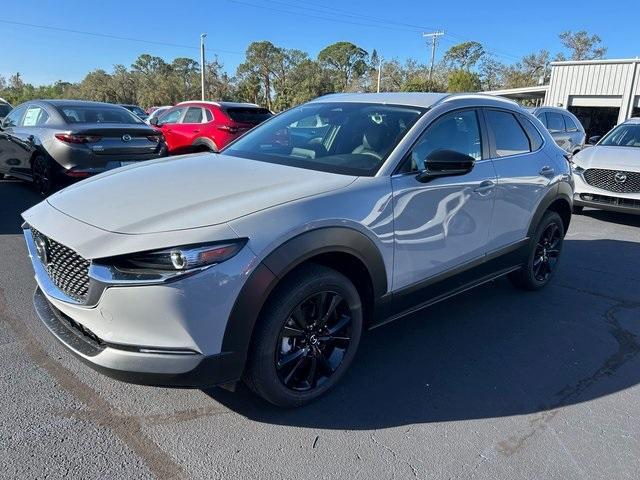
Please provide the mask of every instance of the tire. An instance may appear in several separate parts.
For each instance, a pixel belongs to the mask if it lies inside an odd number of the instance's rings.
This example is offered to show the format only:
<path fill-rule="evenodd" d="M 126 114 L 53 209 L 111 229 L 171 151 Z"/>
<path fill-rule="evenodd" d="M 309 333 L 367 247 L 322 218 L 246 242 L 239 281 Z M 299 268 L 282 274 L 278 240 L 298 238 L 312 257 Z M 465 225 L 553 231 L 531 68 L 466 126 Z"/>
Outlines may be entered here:
<path fill-rule="evenodd" d="M 577 215 L 581 215 L 583 213 L 584 207 L 582 206 L 573 206 L 572 213 Z"/>
<path fill-rule="evenodd" d="M 335 270 L 320 265 L 307 265 L 290 274 L 276 289 L 266 305 L 254 330 L 244 381 L 252 391 L 274 405 L 285 407 L 300 407 L 318 398 L 337 383 L 351 364 L 358 348 L 363 326 L 362 304 L 357 290 L 349 279 Z"/>
<path fill-rule="evenodd" d="M 565 233 L 561 217 L 556 212 L 548 211 L 543 217 L 534 234 L 529 245 L 529 250 L 526 263 L 521 269 L 509 275 L 510 280 L 518 288 L 529 291 L 540 290 L 548 284 L 555 274 L 558 265 Z"/>
<path fill-rule="evenodd" d="M 32 179 L 34 187 L 39 194 L 45 197 L 54 192 L 56 188 L 55 171 L 52 160 L 48 157 L 38 153 L 32 160 Z"/>

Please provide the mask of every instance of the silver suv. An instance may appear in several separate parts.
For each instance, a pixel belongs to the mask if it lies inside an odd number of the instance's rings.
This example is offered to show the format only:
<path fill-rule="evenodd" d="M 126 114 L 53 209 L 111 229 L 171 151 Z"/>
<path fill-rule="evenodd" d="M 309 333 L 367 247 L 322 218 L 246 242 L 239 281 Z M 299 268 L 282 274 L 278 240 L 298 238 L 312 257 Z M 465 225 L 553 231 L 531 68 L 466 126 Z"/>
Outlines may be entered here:
<path fill-rule="evenodd" d="M 533 115 L 547 128 L 556 143 L 569 154 L 575 155 L 584 148 L 586 136 L 585 130 L 578 118 L 570 112 L 565 109 L 556 107 L 539 107 L 530 110 Z"/>
<path fill-rule="evenodd" d="M 332 94 L 282 113 L 238 139 L 219 154 L 200 154 L 147 162 L 110 171 L 67 188 L 25 212 L 24 233 L 36 274 L 35 310 L 54 335 L 85 362 L 111 376 L 136 383 L 205 387 L 244 380 L 254 392 L 277 405 L 298 406 L 316 398 L 337 382 L 353 361 L 363 331 L 399 318 L 505 274 L 519 287 L 532 290 L 543 288 L 554 275 L 571 216 L 573 185 L 569 164 L 556 144 L 535 118 L 514 103 L 485 95 L 399 94 Z"/>

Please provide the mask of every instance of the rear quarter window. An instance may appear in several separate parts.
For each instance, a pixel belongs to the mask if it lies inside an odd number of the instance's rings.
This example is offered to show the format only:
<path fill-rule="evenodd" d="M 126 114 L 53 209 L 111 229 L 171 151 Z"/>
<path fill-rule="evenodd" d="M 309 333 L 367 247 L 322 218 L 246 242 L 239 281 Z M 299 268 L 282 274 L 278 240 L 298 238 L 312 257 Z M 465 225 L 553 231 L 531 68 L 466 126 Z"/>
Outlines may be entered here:
<path fill-rule="evenodd" d="M 235 122 L 257 124 L 266 120 L 272 116 L 272 113 L 268 110 L 263 108 L 247 107 L 229 107 L 224 109 L 225 113 Z"/>
<path fill-rule="evenodd" d="M 487 110 L 486 115 L 487 121 L 493 134 L 495 145 L 495 154 L 499 157 L 504 157 L 527 153 L 531 152 L 530 142 L 528 137 L 513 113 L 505 111 L 493 110 Z"/>

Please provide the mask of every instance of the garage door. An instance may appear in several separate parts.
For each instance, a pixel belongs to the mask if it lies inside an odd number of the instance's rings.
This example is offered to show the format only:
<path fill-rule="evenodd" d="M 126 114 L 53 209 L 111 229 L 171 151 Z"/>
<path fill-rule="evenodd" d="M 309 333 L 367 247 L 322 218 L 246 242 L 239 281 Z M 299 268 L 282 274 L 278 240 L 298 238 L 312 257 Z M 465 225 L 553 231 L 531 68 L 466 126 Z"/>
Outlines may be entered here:
<path fill-rule="evenodd" d="M 572 96 L 569 100 L 569 105 L 568 110 L 578 117 L 585 129 L 586 133 L 587 139 L 593 136 L 602 136 L 617 124 L 623 97 L 617 96 Z"/>

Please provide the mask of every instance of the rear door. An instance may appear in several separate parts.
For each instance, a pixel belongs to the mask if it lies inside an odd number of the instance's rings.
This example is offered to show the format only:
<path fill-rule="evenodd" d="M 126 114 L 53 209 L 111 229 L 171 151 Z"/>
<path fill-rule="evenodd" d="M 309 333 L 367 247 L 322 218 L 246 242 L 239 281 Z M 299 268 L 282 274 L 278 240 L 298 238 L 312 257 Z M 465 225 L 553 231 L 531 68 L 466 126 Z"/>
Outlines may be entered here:
<path fill-rule="evenodd" d="M 497 176 L 497 187 L 495 207 L 490 231 L 491 235 L 489 246 L 490 251 L 498 250 L 514 244 L 526 238 L 532 217 L 537 207 L 552 186 L 552 180 L 555 175 L 551 161 L 543 149 L 544 140 L 532 122 L 524 115 L 507 110 L 486 108 L 484 114 L 489 131 L 490 153 Z"/>
<path fill-rule="evenodd" d="M 173 136 L 177 144 L 182 148 L 190 148 L 196 139 L 200 136 L 203 131 L 203 122 L 206 121 L 205 113 L 203 108 L 199 106 L 188 106 L 179 123 L 172 126 Z"/>
<path fill-rule="evenodd" d="M 575 121 L 568 115 L 562 115 L 565 125 L 565 127 L 569 141 L 569 148 L 568 152 L 572 153 L 577 150 L 581 149 L 584 145 L 584 134 L 579 128 Z"/>
<path fill-rule="evenodd" d="M 476 109 L 464 109 L 447 113 L 432 122 L 412 148 L 399 172 L 392 176 L 394 211 L 394 290 L 399 290 L 417 284 L 445 271 L 479 258 L 485 254 L 495 195 L 496 178 L 492 163 L 485 154 L 488 144 L 483 138 L 479 113 Z M 416 174 L 424 169 L 424 160 L 433 152 L 441 149 L 453 150 L 473 157 L 476 161 L 473 170 L 465 175 L 434 178 L 426 183 L 419 182 Z"/>
<path fill-rule="evenodd" d="M 547 123 L 547 127 L 552 136 L 559 147 L 568 152 L 571 151 L 571 136 L 567 133 L 564 119 L 562 114 L 556 112 L 546 111 Z"/>

